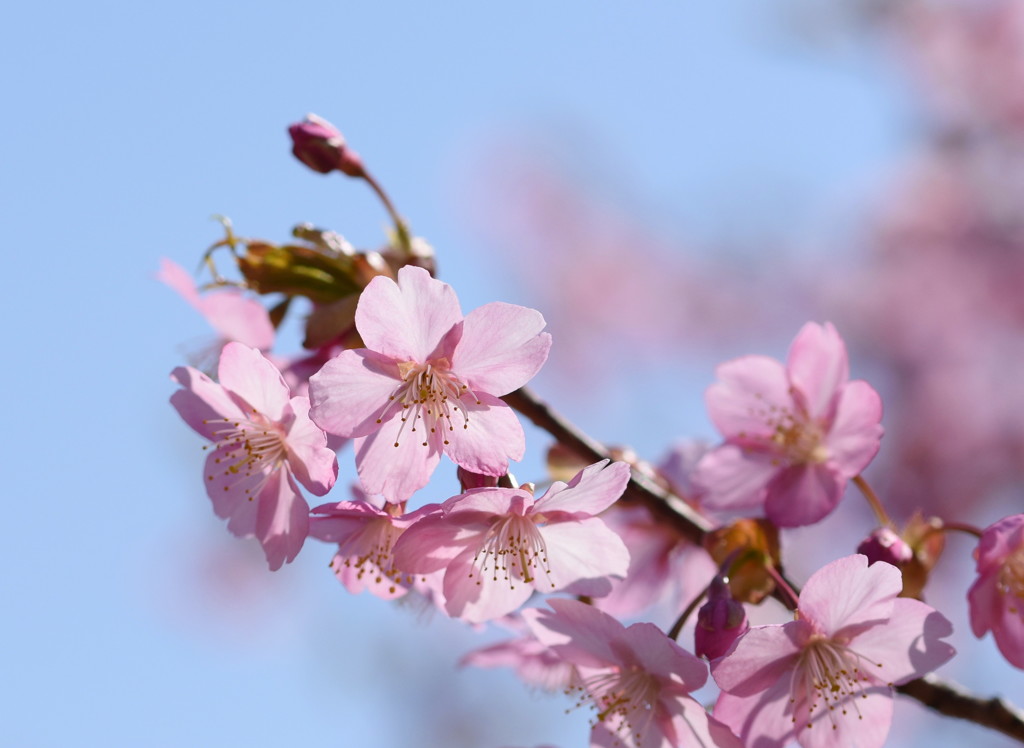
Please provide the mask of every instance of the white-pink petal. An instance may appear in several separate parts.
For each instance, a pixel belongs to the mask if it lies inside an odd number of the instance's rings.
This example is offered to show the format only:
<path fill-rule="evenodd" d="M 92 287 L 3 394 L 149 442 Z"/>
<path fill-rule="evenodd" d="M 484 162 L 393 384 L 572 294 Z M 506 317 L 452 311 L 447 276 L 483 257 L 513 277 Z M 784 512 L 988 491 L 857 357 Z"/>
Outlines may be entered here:
<path fill-rule="evenodd" d="M 304 397 L 293 397 L 289 404 L 295 418 L 286 437 L 289 465 L 296 479 L 313 494 L 319 496 L 325 495 L 335 483 L 338 472 L 337 457 L 333 450 L 328 448 L 326 434 L 309 419 L 309 400 Z"/>
<path fill-rule="evenodd" d="M 517 416 L 511 408 L 495 397 L 479 393 L 481 404 L 477 405 L 473 396 L 464 396 L 460 402 L 469 417 L 466 429 L 457 424 L 453 430 L 443 433 L 450 443 L 443 446 L 444 453 L 453 461 L 464 468 L 478 474 L 494 476 L 504 475 L 508 471 L 509 460 L 521 460 L 525 451 L 525 436 Z"/>
<path fill-rule="evenodd" d="M 528 382 L 546 361 L 551 344 L 551 335 L 541 333 L 546 323 L 540 312 L 525 307 L 494 301 L 474 310 L 465 317 L 461 337 L 453 355 L 452 370 L 473 389 L 500 396 L 519 388 Z"/>
<path fill-rule="evenodd" d="M 309 508 L 287 470 L 278 470 L 271 474 L 257 502 L 256 536 L 261 542 L 271 571 L 277 570 L 286 562 L 291 562 L 300 551 L 308 534 L 308 522 Z"/>
<path fill-rule="evenodd" d="M 834 561 L 821 568 L 810 577 L 800 593 L 799 608 L 802 619 L 812 622 L 821 633 L 832 636 L 844 630 L 890 619 L 896 598 L 902 590 L 902 575 L 897 568 L 884 562 L 878 562 L 869 566 L 867 558 L 859 553 Z"/>
<path fill-rule="evenodd" d="M 847 382 L 849 375 L 848 357 L 844 343 L 830 322 L 822 326 L 815 323 L 806 323 L 799 332 L 790 347 L 786 368 L 791 384 L 795 387 L 806 412 L 813 420 L 831 421 L 835 397 L 841 387 Z"/>
<path fill-rule="evenodd" d="M 240 406 L 222 387 L 205 374 L 191 367 L 178 367 L 171 373 L 171 379 L 184 388 L 172 394 L 170 401 L 184 421 L 197 432 L 206 438 L 215 441 L 219 438 L 214 433 L 223 428 L 222 419 L 245 418 Z M 207 421 L 218 421 L 212 424 Z"/>
<path fill-rule="evenodd" d="M 864 657 L 870 676 L 883 684 L 901 684 L 934 670 L 954 656 L 955 649 L 939 639 L 952 635 L 952 625 L 946 618 L 929 606 L 917 600 L 904 598 L 894 600 L 891 616 L 885 624 L 868 628 L 854 638 L 849 645 L 850 650 Z"/>
<path fill-rule="evenodd" d="M 311 417 L 316 424 L 329 433 L 349 438 L 366 436 L 379 428 L 377 421 L 391 403 L 389 399 L 401 383 L 394 363 L 381 355 L 365 349 L 343 351 L 328 362 L 309 379 L 309 393 L 311 404 Z M 396 412 L 399 406 L 393 406 L 391 411 Z"/>
<path fill-rule="evenodd" d="M 629 566 L 629 551 L 619 536 L 611 530 L 599 518 L 594 517 L 583 520 L 551 523 L 539 528 L 547 549 L 549 575 L 541 569 L 537 571 L 537 589 L 543 592 L 566 589 L 571 586 L 573 594 L 586 594 L 590 596 L 603 596 L 612 590 L 608 576 L 625 577 Z M 585 589 L 579 583 L 589 583 Z"/>
<path fill-rule="evenodd" d="M 432 356 L 455 325 L 462 321 L 462 313 L 454 290 L 447 284 L 432 278 L 426 270 L 413 266 L 405 266 L 399 270 L 397 283 L 386 276 L 378 276 L 371 281 L 361 294 L 355 316 L 356 326 L 367 348 L 399 361 L 413 361 L 423 363 Z"/>
<path fill-rule="evenodd" d="M 278 369 L 257 350 L 235 341 L 224 346 L 221 354 L 218 372 L 219 383 L 228 391 L 243 398 L 247 404 L 271 421 L 280 421 L 290 398 L 290 391 Z"/>
<path fill-rule="evenodd" d="M 537 501 L 536 511 L 545 513 L 556 512 L 595 515 L 605 510 L 620 498 L 629 480 L 631 471 L 629 465 L 624 462 L 609 463 L 607 459 L 584 468 L 568 484 L 557 482 Z"/>
<path fill-rule="evenodd" d="M 427 435 L 427 447 L 422 444 L 423 435 L 419 432 L 413 433 L 407 428 L 403 430 L 401 420 L 396 416 L 383 424 L 378 431 L 367 436 L 355 439 L 353 443 L 359 477 L 364 489 L 369 493 L 383 495 L 390 503 L 399 503 L 407 500 L 418 490 L 427 484 L 440 459 L 441 453 L 439 437 Z"/>
<path fill-rule="evenodd" d="M 780 412 L 792 410 L 792 401 L 785 369 L 779 361 L 765 356 L 750 355 L 726 362 L 716 367 L 717 382 L 709 387 L 706 394 L 706 401 L 710 417 L 720 432 L 730 438 L 771 437 Z"/>

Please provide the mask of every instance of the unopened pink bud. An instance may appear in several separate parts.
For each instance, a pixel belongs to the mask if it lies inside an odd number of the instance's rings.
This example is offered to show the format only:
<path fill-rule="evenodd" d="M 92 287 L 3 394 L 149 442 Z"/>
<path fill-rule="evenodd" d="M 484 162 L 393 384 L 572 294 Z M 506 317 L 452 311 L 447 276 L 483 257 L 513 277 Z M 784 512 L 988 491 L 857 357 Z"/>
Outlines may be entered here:
<path fill-rule="evenodd" d="M 474 473 L 460 466 L 457 469 L 457 475 L 463 492 L 476 488 L 491 487 L 497 487 L 499 483 L 499 477 L 489 476 Z"/>
<path fill-rule="evenodd" d="M 291 125 L 288 130 L 293 142 L 293 154 L 304 164 L 315 171 L 325 174 L 337 170 L 353 177 L 359 177 L 365 174 L 361 158 L 347 146 L 344 138 L 339 130 L 329 122 L 313 114 L 308 114 L 305 120 Z"/>
<path fill-rule="evenodd" d="M 727 581 L 717 576 L 711 583 L 708 594 L 708 599 L 698 612 L 695 634 L 695 651 L 697 655 L 712 660 L 724 655 L 738 638 L 747 632 L 750 627 L 742 604 L 733 599 Z"/>
<path fill-rule="evenodd" d="M 914 555 L 912 548 L 894 531 L 887 527 L 880 527 L 873 532 L 857 547 L 857 552 L 867 557 L 869 565 L 881 561 L 900 567 L 913 559 Z"/>

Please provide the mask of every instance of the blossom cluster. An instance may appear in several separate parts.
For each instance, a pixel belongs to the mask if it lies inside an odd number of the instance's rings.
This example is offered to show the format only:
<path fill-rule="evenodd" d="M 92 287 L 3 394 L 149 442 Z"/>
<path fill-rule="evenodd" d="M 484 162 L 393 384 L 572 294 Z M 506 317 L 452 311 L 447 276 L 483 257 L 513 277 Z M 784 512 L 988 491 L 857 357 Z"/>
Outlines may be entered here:
<path fill-rule="evenodd" d="M 466 623 L 510 625 L 518 637 L 467 655 L 466 662 L 480 666 L 510 665 L 530 684 L 565 692 L 593 708 L 591 746 L 654 748 L 690 746 L 882 747 L 890 730 L 895 687 L 927 674 L 953 657 L 950 621 L 919 598 L 944 533 L 964 526 L 930 517 L 897 527 L 863 475 L 882 446 L 882 400 L 871 384 L 851 377 L 847 346 L 834 325 L 809 322 L 797 333 L 784 362 L 754 354 L 722 363 L 705 397 L 709 414 L 723 441 L 709 448 L 687 444 L 652 466 L 626 450 L 596 452 L 542 421 L 561 444 L 549 452 L 550 475 L 519 484 L 509 466 L 526 455 L 526 436 L 516 411 L 538 402 L 524 389 L 546 362 L 552 343 L 540 311 L 495 301 L 463 314 L 454 289 L 435 277 L 432 249 L 411 233 L 367 168 L 328 122 L 314 118 L 290 127 L 296 158 L 316 171 L 366 180 L 381 197 L 395 224 L 388 246 L 360 253 L 332 231 L 295 230 L 304 243 L 280 245 L 228 236 L 214 247 L 229 248 L 243 279 L 228 283 L 215 271 L 212 287 L 200 291 L 186 272 L 166 260 L 159 277 L 209 320 L 216 333 L 216 374 L 201 361 L 174 370 L 172 404 L 185 422 L 209 443 L 201 476 L 207 495 L 232 534 L 258 540 L 272 571 L 295 559 L 310 538 L 333 546 L 332 570 L 346 590 L 392 600 L 411 595 Z M 1013 515 L 977 532 L 977 579 L 967 595 L 972 629 L 979 638 L 990 631 L 1007 661 L 1024 670 L 1024 515 Z M 865 542 L 817 570 L 797 592 L 782 571 L 779 529 L 815 525 L 835 511 L 851 483 L 864 495 L 879 520 Z M 294 357 L 277 354 L 276 330 L 295 298 L 309 303 L 304 352 Z M 750 626 L 747 609 L 774 598 L 792 613 L 783 623 Z M 345 498 L 311 507 L 304 492 L 322 498 L 336 488 L 340 458 L 357 475 Z M 432 479 L 446 457 L 458 485 L 438 496 Z M 710 712 L 691 695 L 711 677 L 720 693 Z M 690 616 L 695 621 L 692 652 L 678 642 Z M 269 310 L 255 297 L 282 296 Z"/>

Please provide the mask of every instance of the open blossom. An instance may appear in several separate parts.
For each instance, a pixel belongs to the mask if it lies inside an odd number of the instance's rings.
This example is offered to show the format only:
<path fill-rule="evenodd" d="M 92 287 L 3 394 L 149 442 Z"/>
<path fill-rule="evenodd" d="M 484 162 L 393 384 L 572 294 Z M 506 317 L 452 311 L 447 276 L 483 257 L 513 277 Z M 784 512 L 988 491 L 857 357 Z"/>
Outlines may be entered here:
<path fill-rule="evenodd" d="M 179 265 L 165 258 L 161 262 L 157 278 L 178 293 L 203 316 L 219 336 L 217 348 L 230 341 L 236 341 L 264 351 L 269 350 L 274 341 L 275 332 L 268 313 L 261 303 L 247 296 L 239 289 L 227 289 L 201 294 L 189 273 Z"/>
<path fill-rule="evenodd" d="M 221 353 L 217 383 L 192 367 L 178 367 L 171 378 L 185 388 L 174 393 L 171 402 L 188 425 L 214 443 L 204 466 L 204 483 L 218 516 L 228 519 L 228 529 L 237 536 L 259 538 L 272 571 L 295 558 L 307 537 L 309 509 L 296 482 L 317 495 L 327 494 L 337 477 L 337 456 L 326 446 L 326 435 L 308 418 L 309 400 L 303 397 L 293 397 L 277 369 L 258 351 L 236 342 L 227 344 Z"/>
<path fill-rule="evenodd" d="M 448 615 L 480 623 L 508 614 L 524 603 L 535 590 L 543 593 L 561 590 L 592 596 L 606 595 L 612 586 L 607 576 L 625 576 L 630 556 L 622 540 L 596 516 L 620 497 L 631 474 L 628 464 L 603 461 L 585 468 L 568 484 L 558 481 L 538 500 L 526 489 L 477 488 L 445 501 L 434 515 L 423 518 L 405 532 L 394 547 L 398 568 L 418 573 L 429 573 L 445 569 L 443 588 Z"/>
<path fill-rule="evenodd" d="M 443 452 L 466 470 L 485 475 L 504 475 L 510 459 L 520 460 L 526 447 L 522 428 L 515 414 L 499 397 L 524 385 L 546 361 L 551 341 L 539 311 L 503 303 L 490 303 L 463 317 L 454 290 L 419 267 L 407 266 L 399 270 L 397 283 L 384 276 L 373 278 L 361 295 L 355 317 L 357 329 L 367 348 L 342 351 L 309 380 L 313 421 L 332 434 L 354 438 L 358 474 L 367 492 L 382 494 L 390 501 L 402 502 L 427 483 Z"/>
<path fill-rule="evenodd" d="M 382 500 L 372 501 L 357 488 L 352 488 L 358 500 L 321 505 L 312 510 L 309 534 L 314 538 L 338 544 L 339 548 L 330 567 L 348 591 L 354 594 L 367 590 L 381 599 L 393 599 L 404 596 L 413 586 L 416 580 L 411 574 L 405 573 L 395 564 L 393 551 L 395 543 L 404 531 L 421 517 L 437 507 L 432 504 L 405 515 L 401 505 L 388 503 Z"/>
<path fill-rule="evenodd" d="M 1005 518 L 985 529 L 976 552 L 978 578 L 968 592 L 971 626 L 975 635 L 981 637 L 991 629 L 1000 653 L 1014 666 L 1024 669 L 1024 513 Z"/>
<path fill-rule="evenodd" d="M 821 520 L 835 508 L 845 491 L 847 481 L 860 473 L 877 453 L 882 432 L 880 396 L 865 381 L 849 381 L 847 349 L 832 324 L 807 323 L 792 343 L 786 364 L 764 356 L 745 356 L 720 365 L 716 372 L 719 381 L 708 389 L 707 400 L 710 416 L 727 441 L 701 459 L 694 480 L 706 489 L 702 504 L 710 509 L 743 511 L 762 507 L 769 520 L 781 527 L 803 526 Z"/>
<path fill-rule="evenodd" d="M 703 662 L 680 647 L 653 624 L 644 622 L 625 627 L 619 621 L 589 605 L 572 600 L 554 599 L 548 601 L 553 611 L 534 609 L 524 611 L 524 616 L 538 641 L 575 668 L 576 677 L 570 691 L 579 693 L 582 702 L 590 701 L 597 714 L 591 734 L 591 746 L 605 748 L 676 748 L 682 746 L 741 748 L 741 743 L 727 727 L 712 716 L 688 694 L 704 685 L 707 679 L 707 668 Z"/>
<path fill-rule="evenodd" d="M 893 714 L 893 686 L 921 676 L 953 657 L 954 649 L 940 640 L 953 632 L 948 620 L 920 601 L 898 597 L 903 583 L 898 569 L 881 561 L 869 566 L 867 558 L 858 554 L 834 561 L 813 574 L 800 594 L 797 620 L 781 625 L 754 626 L 721 659 L 711 663 L 712 675 L 722 690 L 713 714 L 734 729 L 745 742 L 763 748 L 779 748 L 794 739 L 805 748 L 879 748 L 886 740 Z"/>

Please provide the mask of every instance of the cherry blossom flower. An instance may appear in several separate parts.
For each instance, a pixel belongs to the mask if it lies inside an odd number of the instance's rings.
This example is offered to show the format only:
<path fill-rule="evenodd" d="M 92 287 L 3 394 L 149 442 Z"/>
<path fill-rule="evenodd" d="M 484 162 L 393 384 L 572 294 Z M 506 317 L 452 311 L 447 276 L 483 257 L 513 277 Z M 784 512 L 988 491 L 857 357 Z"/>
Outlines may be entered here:
<path fill-rule="evenodd" d="M 553 610 L 535 609 L 524 611 L 524 617 L 539 642 L 576 668 L 576 678 L 567 693 L 578 692 L 582 701 L 590 701 L 597 714 L 591 733 L 591 747 L 674 748 L 678 746 L 718 746 L 722 748 L 741 748 L 741 743 L 729 729 L 710 714 L 688 694 L 704 685 L 707 679 L 707 667 L 703 662 L 680 647 L 653 624 L 644 622 L 625 627 L 617 620 L 593 607 L 574 600 L 554 599 L 547 601 Z"/>
<path fill-rule="evenodd" d="M 156 278 L 178 293 L 203 316 L 220 337 L 216 345 L 218 351 L 226 342 L 235 341 L 265 351 L 270 350 L 275 338 L 275 331 L 267 312 L 261 303 L 244 295 L 239 289 L 227 289 L 200 294 L 194 281 L 186 270 L 169 259 L 163 258 Z"/>
<path fill-rule="evenodd" d="M 847 481 L 860 473 L 877 453 L 882 432 L 880 396 L 865 381 L 849 381 L 846 347 L 832 325 L 806 324 L 792 343 L 786 364 L 764 356 L 746 356 L 718 366 L 718 381 L 708 389 L 707 399 L 710 416 L 727 441 L 706 455 L 698 466 L 695 481 L 707 489 L 701 504 L 715 510 L 743 511 L 763 507 L 767 518 L 780 527 L 809 525 L 827 516 L 841 500 Z"/>
<path fill-rule="evenodd" d="M 443 452 L 465 469 L 484 475 L 504 475 L 510 459 L 520 460 L 526 447 L 522 428 L 513 411 L 498 398 L 525 384 L 546 361 L 551 337 L 542 331 L 545 319 L 535 310 L 497 302 L 480 307 L 463 318 L 454 290 L 419 267 L 407 266 L 399 270 L 397 283 L 384 275 L 373 279 L 362 293 L 356 312 L 356 326 L 367 348 L 343 351 L 309 380 L 313 421 L 332 434 L 354 438 L 358 474 L 367 492 L 383 494 L 389 501 L 402 502 L 427 483 Z"/>
<path fill-rule="evenodd" d="M 607 576 L 625 576 L 630 556 L 622 540 L 596 516 L 620 497 L 631 474 L 627 463 L 602 461 L 584 469 L 568 484 L 558 481 L 538 500 L 526 488 L 477 488 L 443 502 L 436 514 L 423 518 L 404 532 L 393 550 L 399 568 L 418 573 L 431 573 L 445 568 L 443 590 L 449 615 L 473 622 L 482 622 L 508 614 L 524 603 L 535 590 L 543 593 L 561 590 L 593 596 L 606 595 L 612 586 Z"/>
<path fill-rule="evenodd" d="M 256 350 L 237 342 L 225 345 L 219 363 L 219 384 L 192 367 L 178 367 L 171 378 L 185 388 L 174 393 L 170 401 L 188 425 L 215 444 L 204 466 L 205 485 L 217 515 L 228 520 L 228 529 L 239 537 L 258 537 L 272 571 L 295 558 L 307 537 L 309 509 L 296 481 L 318 496 L 328 493 L 337 476 L 337 457 L 326 446 L 326 435 L 308 418 L 309 400 L 303 397 L 293 397 L 277 369 Z"/>
<path fill-rule="evenodd" d="M 330 567 L 348 591 L 354 594 L 367 590 L 372 594 L 383 599 L 393 599 L 404 596 L 413 586 L 416 580 L 411 574 L 403 573 L 395 564 L 393 550 L 395 543 L 402 533 L 418 519 L 436 509 L 437 505 L 429 505 L 409 514 L 403 512 L 404 505 L 389 504 L 380 497 L 368 497 L 357 487 L 352 488 L 357 500 L 321 505 L 311 511 L 309 535 L 320 540 L 337 543 L 339 547 Z"/>
<path fill-rule="evenodd" d="M 711 663 L 712 675 L 723 691 L 713 713 L 746 741 L 761 748 L 779 748 L 794 739 L 805 748 L 879 748 L 886 740 L 893 714 L 893 687 L 931 671 L 952 657 L 955 650 L 940 639 L 953 633 L 949 620 L 920 601 L 898 597 L 903 583 L 898 569 L 882 561 L 869 565 L 866 557 L 858 554 L 834 561 L 813 574 L 800 594 L 797 619 L 782 625 L 753 626 L 724 657 Z"/>
<path fill-rule="evenodd" d="M 1005 518 L 985 529 L 976 552 L 978 578 L 968 592 L 971 626 L 975 635 L 980 638 L 991 630 L 1001 654 L 1015 667 L 1024 669 L 1024 514 L 1016 514 Z"/>

